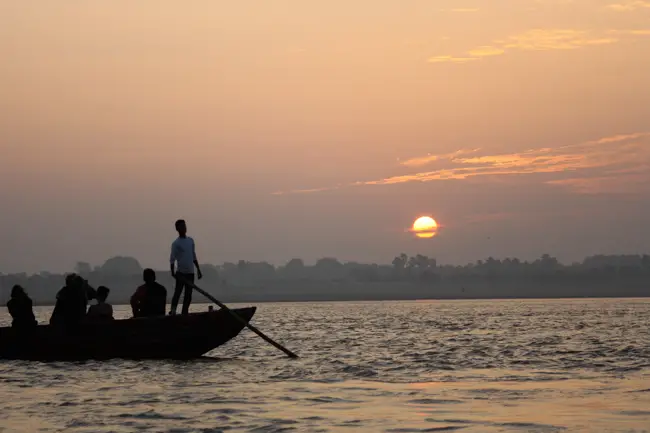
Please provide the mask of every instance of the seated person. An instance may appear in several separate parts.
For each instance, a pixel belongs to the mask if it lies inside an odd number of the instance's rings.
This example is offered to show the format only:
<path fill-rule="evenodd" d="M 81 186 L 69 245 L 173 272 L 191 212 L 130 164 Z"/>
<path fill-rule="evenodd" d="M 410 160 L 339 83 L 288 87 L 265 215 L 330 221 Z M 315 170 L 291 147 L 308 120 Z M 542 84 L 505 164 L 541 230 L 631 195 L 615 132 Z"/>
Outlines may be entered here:
<path fill-rule="evenodd" d="M 130 301 L 134 317 L 145 317 L 165 315 L 166 299 L 167 292 L 165 288 L 156 281 L 156 274 L 152 269 L 148 268 L 143 271 L 143 277 L 145 284 L 139 286 Z"/>
<path fill-rule="evenodd" d="M 66 277 L 66 285 L 56 294 L 56 303 L 50 320 L 50 324 L 55 325 L 62 325 L 68 327 L 75 327 L 79 325 L 85 317 L 88 299 L 95 296 L 94 291 L 83 278 L 75 274 L 71 274 Z"/>
<path fill-rule="evenodd" d="M 87 318 L 92 321 L 108 321 L 113 320 L 113 310 L 112 305 L 106 302 L 106 300 L 110 292 L 108 288 L 104 286 L 100 286 L 97 290 L 96 296 L 97 300 L 97 304 L 93 305 L 88 309 Z"/>
<path fill-rule="evenodd" d="M 21 328 L 37 327 L 37 323 L 32 309 L 33 303 L 31 299 L 20 285 L 16 285 L 12 287 L 11 298 L 7 303 L 7 307 L 9 312 L 12 317 L 12 327 Z"/>

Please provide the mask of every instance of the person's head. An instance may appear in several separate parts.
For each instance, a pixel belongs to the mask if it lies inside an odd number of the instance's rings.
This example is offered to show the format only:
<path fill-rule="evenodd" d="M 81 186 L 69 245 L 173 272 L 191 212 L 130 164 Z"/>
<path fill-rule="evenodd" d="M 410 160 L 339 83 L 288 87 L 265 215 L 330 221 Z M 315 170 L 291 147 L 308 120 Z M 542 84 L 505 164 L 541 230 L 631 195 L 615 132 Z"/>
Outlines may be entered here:
<path fill-rule="evenodd" d="M 13 298 L 15 298 L 23 296 L 27 295 L 23 287 L 19 285 L 15 285 L 12 287 L 11 296 Z"/>
<path fill-rule="evenodd" d="M 178 232 L 180 236 L 184 236 L 187 232 L 187 228 L 186 223 L 184 219 L 180 219 L 175 222 L 175 228 L 177 232 Z"/>
<path fill-rule="evenodd" d="M 100 302 L 105 302 L 110 292 L 109 288 L 108 288 L 104 286 L 100 286 L 97 290 L 97 300 Z"/>
<path fill-rule="evenodd" d="M 154 270 L 150 268 L 148 268 L 143 270 L 143 278 L 146 284 L 147 283 L 152 283 L 156 281 L 156 275 Z"/>
<path fill-rule="evenodd" d="M 75 283 L 77 279 L 78 275 L 74 273 L 73 273 L 66 275 L 65 282 L 66 286 L 74 286 Z"/>
<path fill-rule="evenodd" d="M 73 287 L 77 288 L 78 290 L 82 290 L 86 288 L 87 284 L 87 281 L 82 277 L 76 274 L 73 280 Z"/>

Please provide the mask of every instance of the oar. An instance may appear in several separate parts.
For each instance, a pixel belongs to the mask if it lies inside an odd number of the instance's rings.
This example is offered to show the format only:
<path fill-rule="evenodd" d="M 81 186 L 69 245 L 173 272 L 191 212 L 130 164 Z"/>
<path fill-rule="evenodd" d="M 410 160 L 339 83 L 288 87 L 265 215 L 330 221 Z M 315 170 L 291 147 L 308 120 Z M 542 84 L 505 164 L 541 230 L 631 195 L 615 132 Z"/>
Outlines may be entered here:
<path fill-rule="evenodd" d="M 183 278 L 176 276 L 177 279 L 196 290 L 224 310 L 228 312 L 236 319 L 267 342 L 283 352 L 291 358 L 298 358 L 298 355 L 276 342 L 264 334 L 250 323 L 243 319 L 237 314 L 207 292 L 203 290 L 193 283 L 188 281 Z"/>

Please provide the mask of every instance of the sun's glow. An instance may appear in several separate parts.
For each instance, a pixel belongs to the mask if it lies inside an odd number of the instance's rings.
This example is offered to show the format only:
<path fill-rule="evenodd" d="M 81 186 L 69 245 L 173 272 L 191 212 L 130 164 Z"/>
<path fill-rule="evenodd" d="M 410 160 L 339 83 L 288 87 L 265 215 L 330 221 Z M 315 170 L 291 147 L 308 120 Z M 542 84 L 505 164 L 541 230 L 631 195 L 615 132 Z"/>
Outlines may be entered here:
<path fill-rule="evenodd" d="M 411 231 L 419 238 L 432 238 L 437 234 L 438 226 L 437 222 L 432 218 L 428 216 L 421 216 L 414 221 Z"/>

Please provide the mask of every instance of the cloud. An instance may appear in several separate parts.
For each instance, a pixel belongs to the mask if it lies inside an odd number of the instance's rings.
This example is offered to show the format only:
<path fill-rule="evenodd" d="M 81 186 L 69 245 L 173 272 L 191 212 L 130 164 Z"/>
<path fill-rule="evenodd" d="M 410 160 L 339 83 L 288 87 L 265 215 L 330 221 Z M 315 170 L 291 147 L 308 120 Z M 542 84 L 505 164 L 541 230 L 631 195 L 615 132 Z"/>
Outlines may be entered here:
<path fill-rule="evenodd" d="M 621 12 L 625 12 L 634 11 L 640 9 L 650 9 L 650 1 L 636 0 L 635 1 L 631 1 L 623 3 L 614 4 L 610 4 L 606 6 L 606 8 L 614 11 Z"/>
<path fill-rule="evenodd" d="M 463 149 L 447 154 L 440 155 L 436 155 L 428 154 L 427 156 L 421 157 L 412 158 L 401 162 L 400 165 L 406 166 L 410 166 L 414 167 L 426 165 L 435 161 L 453 159 L 460 156 L 464 154 L 469 154 L 477 152 L 481 149 L 478 148 L 476 149 Z"/>
<path fill-rule="evenodd" d="M 347 186 L 390 185 L 417 182 L 427 182 L 449 180 L 462 180 L 483 176 L 544 175 L 543 183 L 566 187 L 576 192 L 622 192 L 624 185 L 639 186 L 642 178 L 647 185 L 650 179 L 650 131 L 604 137 L 599 139 L 571 145 L 530 149 L 515 153 L 481 154 L 481 149 L 462 149 L 451 153 L 410 158 L 399 163 L 406 168 L 418 168 L 430 165 L 430 170 L 404 174 L 380 179 L 357 181 Z M 288 192 L 313 192 L 337 188 L 320 188 L 316 190 L 300 190 Z"/>
<path fill-rule="evenodd" d="M 650 29 L 637 29 L 635 30 L 610 30 L 609 33 L 614 34 L 633 36 L 650 36 Z"/>
<path fill-rule="evenodd" d="M 510 51 L 538 51 L 561 50 L 572 50 L 592 46 L 615 44 L 625 37 L 645 36 L 650 34 L 650 30 L 645 29 L 635 30 L 610 30 L 602 34 L 582 30 L 570 29 L 532 29 L 523 33 L 511 36 L 505 39 L 494 40 L 492 43 L 471 49 L 461 56 L 447 55 L 434 56 L 429 59 L 429 63 L 466 63 L 487 57 L 491 57 L 505 54 Z"/>
<path fill-rule="evenodd" d="M 478 58 L 474 57 L 463 57 L 443 56 L 436 56 L 428 59 L 428 62 L 431 63 L 452 62 L 450 63 L 466 63 L 471 61 L 478 60 Z"/>
<path fill-rule="evenodd" d="M 571 29 L 533 29 L 524 33 L 513 36 L 504 41 L 503 48 L 506 49 L 531 50 L 535 51 L 544 50 L 561 50 L 574 49 L 591 45 L 596 45 L 611 44 L 617 42 L 618 38 L 608 37 L 601 37 L 593 35 L 586 31 L 575 30 Z"/>
<path fill-rule="evenodd" d="M 505 50 L 501 48 L 490 46 L 482 46 L 469 51 L 468 54 L 472 57 L 476 58 L 492 56 L 504 54 Z"/>

